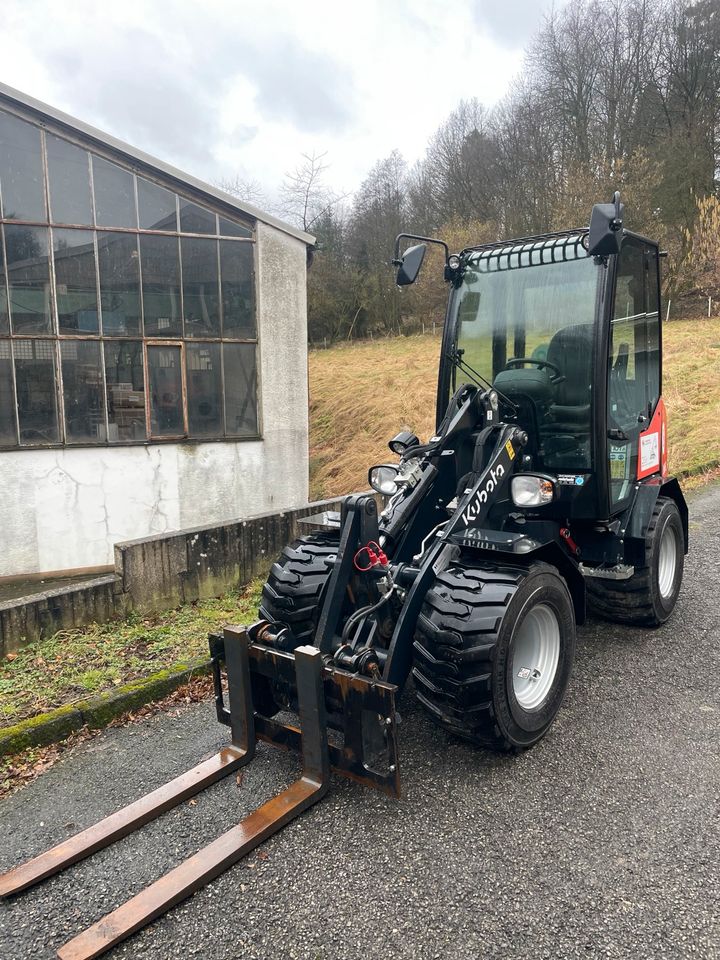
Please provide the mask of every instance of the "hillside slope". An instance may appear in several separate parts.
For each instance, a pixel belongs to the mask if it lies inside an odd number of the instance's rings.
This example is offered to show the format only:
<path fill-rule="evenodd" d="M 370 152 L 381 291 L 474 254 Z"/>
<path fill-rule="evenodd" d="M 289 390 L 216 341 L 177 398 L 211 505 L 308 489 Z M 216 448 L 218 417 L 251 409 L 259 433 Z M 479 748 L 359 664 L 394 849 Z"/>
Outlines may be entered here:
<path fill-rule="evenodd" d="M 397 460 L 387 449 L 387 440 L 404 427 L 409 427 L 425 441 L 434 429 L 435 405 L 440 338 L 427 335 L 350 343 L 310 352 L 310 493 L 312 500 L 367 488 L 367 470 L 374 463 Z M 664 323 L 664 394 L 669 410 L 670 467 L 675 472 L 694 470 L 720 459 L 720 322 L 719 318 Z"/>

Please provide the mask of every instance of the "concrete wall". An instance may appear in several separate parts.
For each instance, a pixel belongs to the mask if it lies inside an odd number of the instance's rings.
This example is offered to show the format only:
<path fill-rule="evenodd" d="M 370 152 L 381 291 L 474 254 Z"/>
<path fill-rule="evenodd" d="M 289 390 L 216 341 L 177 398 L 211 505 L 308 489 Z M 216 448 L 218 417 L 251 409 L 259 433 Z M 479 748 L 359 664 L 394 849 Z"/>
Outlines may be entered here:
<path fill-rule="evenodd" d="M 167 444 L 140 446 L 24 450 L 0 454 L 0 577 L 112 566 L 115 542 L 192 527 L 213 525 L 235 517 L 299 507 L 308 503 L 308 400 L 306 330 L 306 248 L 303 242 L 259 222 L 257 226 L 258 260 L 259 399 L 262 441 Z"/>
<path fill-rule="evenodd" d="M 180 530 L 170 534 L 153 536 L 115 545 L 115 573 L 78 584 L 53 589 L 43 593 L 0 603 L 0 660 L 8 653 L 30 642 L 49 636 L 62 629 L 72 629 L 91 622 L 102 622 L 125 615 L 132 610 L 145 613 L 165 610 L 187 602 L 219 595 L 260 575 L 265 577 L 271 563 L 292 540 L 315 529 L 300 522 L 303 517 L 326 510 L 340 509 L 341 499 L 308 504 L 298 510 L 266 513 L 234 520 L 213 526 Z"/>

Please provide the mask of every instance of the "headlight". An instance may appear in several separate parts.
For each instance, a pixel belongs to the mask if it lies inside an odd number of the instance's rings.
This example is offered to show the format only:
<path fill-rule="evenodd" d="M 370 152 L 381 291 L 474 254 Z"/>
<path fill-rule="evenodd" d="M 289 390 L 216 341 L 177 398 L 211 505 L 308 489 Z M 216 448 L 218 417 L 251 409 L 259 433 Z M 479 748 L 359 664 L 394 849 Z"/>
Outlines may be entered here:
<path fill-rule="evenodd" d="M 369 469 L 368 479 L 370 486 L 376 491 L 385 496 L 391 496 L 397 492 L 398 488 L 396 480 L 398 472 L 398 465 L 386 464 L 384 465 L 377 465 Z"/>
<path fill-rule="evenodd" d="M 514 505 L 521 507 L 534 507 L 550 503 L 554 496 L 554 485 L 551 480 L 539 476 L 520 474 L 511 479 L 511 495 Z"/>

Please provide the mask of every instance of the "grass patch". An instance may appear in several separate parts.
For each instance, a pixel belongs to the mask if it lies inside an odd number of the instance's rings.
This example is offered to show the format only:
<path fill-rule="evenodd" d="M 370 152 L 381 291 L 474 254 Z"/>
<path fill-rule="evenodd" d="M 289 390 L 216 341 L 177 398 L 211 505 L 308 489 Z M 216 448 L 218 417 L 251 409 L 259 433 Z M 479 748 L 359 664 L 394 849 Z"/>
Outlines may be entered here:
<path fill-rule="evenodd" d="M 176 663 L 208 655 L 207 632 L 227 624 L 249 623 L 256 618 L 263 580 L 259 578 L 242 590 L 229 592 L 219 598 L 188 604 L 172 611 L 145 617 L 133 614 L 124 621 L 90 625 L 82 629 L 59 632 L 50 638 L 30 644 L 7 658 L 0 666 L 0 728 L 9 727 L 24 719 L 85 698 L 90 694 L 111 690 L 130 681 L 140 680 Z"/>
<path fill-rule="evenodd" d="M 425 441 L 434 431 L 440 338 L 427 335 L 346 344 L 309 352 L 311 498 L 322 499 L 367 488 L 367 470 L 372 464 L 396 459 L 387 449 L 387 440 L 407 426 Z M 669 458 L 671 471 L 696 470 L 718 458 L 717 425 L 720 420 L 720 318 L 672 321 L 663 324 L 664 354 L 663 393 L 669 412 Z"/>

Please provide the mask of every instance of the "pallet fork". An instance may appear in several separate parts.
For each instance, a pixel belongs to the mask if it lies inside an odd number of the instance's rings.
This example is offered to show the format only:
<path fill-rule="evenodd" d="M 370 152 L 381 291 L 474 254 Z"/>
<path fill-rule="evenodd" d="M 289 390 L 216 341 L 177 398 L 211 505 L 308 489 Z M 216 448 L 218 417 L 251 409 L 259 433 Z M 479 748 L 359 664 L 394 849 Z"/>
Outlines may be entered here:
<path fill-rule="evenodd" d="M 291 655 L 254 641 L 266 625 L 261 622 L 250 628 L 226 628 L 222 637 L 210 638 L 218 720 L 230 726 L 232 743 L 207 760 L 145 796 L 36 857 L 0 876 L 0 897 L 15 895 L 115 842 L 250 762 L 255 754 L 256 739 L 302 752 L 302 773 L 298 779 L 235 826 L 57 950 L 60 960 L 87 960 L 98 957 L 200 889 L 319 800 L 328 791 L 331 768 L 339 774 L 399 797 L 399 779 L 395 730 L 395 686 L 324 665 L 320 650 L 311 646 L 299 647 Z M 255 713 L 252 694 L 252 675 L 293 679 L 296 690 L 300 728 Z M 343 746 L 328 741 L 328 709 L 341 719 L 346 734 Z M 228 705 L 223 701 L 222 666 L 227 678 Z"/>

